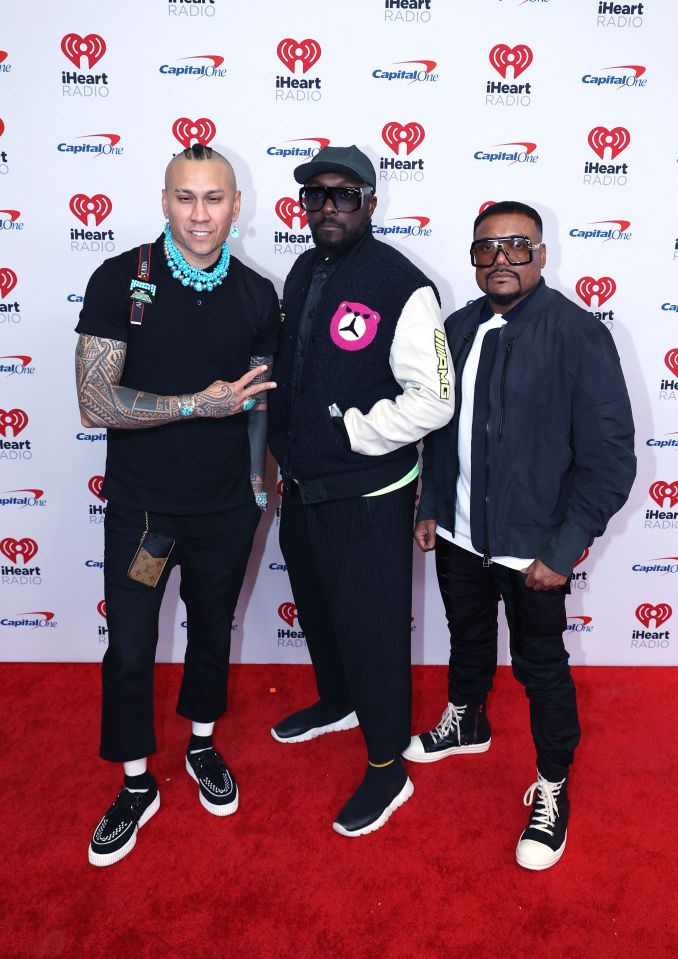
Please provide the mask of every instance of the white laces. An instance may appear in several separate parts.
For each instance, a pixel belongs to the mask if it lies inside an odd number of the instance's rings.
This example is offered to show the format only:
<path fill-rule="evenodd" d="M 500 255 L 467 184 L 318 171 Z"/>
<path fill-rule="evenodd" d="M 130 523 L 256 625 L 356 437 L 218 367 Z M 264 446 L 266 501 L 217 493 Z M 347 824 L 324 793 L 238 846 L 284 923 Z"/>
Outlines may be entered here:
<path fill-rule="evenodd" d="M 467 705 L 456 706 L 452 703 L 448 703 L 439 723 L 431 734 L 434 744 L 448 736 L 453 725 L 456 727 L 456 731 L 458 742 L 461 738 L 460 731 L 460 722 L 466 710 Z"/>
<path fill-rule="evenodd" d="M 538 772 L 538 780 L 529 787 L 524 795 L 523 802 L 525 806 L 531 806 L 534 800 L 535 793 L 538 792 L 537 801 L 531 817 L 528 828 L 540 830 L 553 837 L 555 822 L 558 812 L 557 798 L 566 780 L 555 783 L 547 781 Z"/>

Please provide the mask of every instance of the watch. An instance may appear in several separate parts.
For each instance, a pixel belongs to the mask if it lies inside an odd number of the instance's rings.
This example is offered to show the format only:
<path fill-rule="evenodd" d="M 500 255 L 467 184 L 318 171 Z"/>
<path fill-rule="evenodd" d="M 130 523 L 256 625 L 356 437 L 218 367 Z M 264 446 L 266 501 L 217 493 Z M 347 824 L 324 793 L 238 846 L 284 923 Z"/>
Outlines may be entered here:
<path fill-rule="evenodd" d="M 190 416 L 194 413 L 196 405 L 195 398 L 195 394 L 190 395 L 188 394 L 183 394 L 178 397 L 178 408 L 181 415 L 186 417 Z"/>

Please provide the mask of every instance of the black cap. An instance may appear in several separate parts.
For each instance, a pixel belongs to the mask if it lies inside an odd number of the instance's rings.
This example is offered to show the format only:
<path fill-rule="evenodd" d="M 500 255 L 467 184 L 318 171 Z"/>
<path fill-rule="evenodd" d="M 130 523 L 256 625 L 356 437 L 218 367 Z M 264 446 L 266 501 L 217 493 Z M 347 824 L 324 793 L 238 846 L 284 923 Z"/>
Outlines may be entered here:
<path fill-rule="evenodd" d="M 312 160 L 297 167 L 294 171 L 295 180 L 300 184 L 304 184 L 315 175 L 327 172 L 334 172 L 350 174 L 375 189 L 376 185 L 376 173 L 373 165 L 369 158 L 354 145 L 347 147 L 338 147 L 328 146 L 320 150 Z"/>

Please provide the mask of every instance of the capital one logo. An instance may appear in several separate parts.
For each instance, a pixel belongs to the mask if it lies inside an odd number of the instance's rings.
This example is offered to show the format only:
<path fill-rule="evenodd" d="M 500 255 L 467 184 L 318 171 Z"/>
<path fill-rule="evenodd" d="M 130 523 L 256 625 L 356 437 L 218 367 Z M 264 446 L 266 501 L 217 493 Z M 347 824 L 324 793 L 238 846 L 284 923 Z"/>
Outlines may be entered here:
<path fill-rule="evenodd" d="M 21 215 L 21 211 L 10 209 L 0 209 L 0 214 L 6 214 L 12 224 L 17 221 Z"/>
<path fill-rule="evenodd" d="M 102 58 L 106 51 L 106 43 L 100 35 L 90 34 L 83 38 L 74 32 L 63 36 L 61 43 L 61 49 L 64 54 L 76 67 L 80 69 L 82 57 L 86 58 L 89 70 Z"/>
<path fill-rule="evenodd" d="M 191 120 L 185 117 L 176 119 L 172 127 L 172 132 L 174 136 L 182 145 L 186 150 L 190 147 L 193 140 L 202 145 L 208 145 L 216 134 L 216 127 L 212 120 L 206 117 L 202 117 L 196 120 Z"/>
<path fill-rule="evenodd" d="M 302 64 L 302 72 L 306 73 L 319 59 L 321 54 L 321 48 L 316 40 L 308 38 L 298 42 L 291 38 L 285 38 L 279 42 L 276 52 L 279 60 L 294 74 L 297 61 Z"/>
<path fill-rule="evenodd" d="M 585 276 L 578 280 L 575 288 L 578 296 L 590 307 L 594 297 L 597 297 L 598 306 L 601 306 L 614 295 L 617 289 L 615 280 L 610 277 L 602 277 L 597 280 L 590 276 Z"/>
<path fill-rule="evenodd" d="M 12 563 L 16 563 L 20 558 L 24 566 L 38 553 L 38 545 L 36 541 L 30 538 L 25 537 L 20 540 L 8 537 L 0 541 L 0 550 Z"/>
<path fill-rule="evenodd" d="M 291 229 L 293 228 L 294 220 L 298 220 L 300 229 L 306 228 L 308 221 L 307 215 L 298 201 L 290 197 L 282 197 L 277 202 L 275 206 L 275 211 L 278 217 Z"/>
<path fill-rule="evenodd" d="M 612 160 L 627 148 L 631 139 L 629 131 L 625 128 L 621 127 L 616 127 L 610 130 L 602 126 L 593 128 L 589 133 L 588 138 L 589 145 L 600 158 L 604 159 L 605 150 L 609 148 Z"/>
<path fill-rule="evenodd" d="M 88 488 L 92 494 L 98 498 L 103 502 L 105 502 L 105 498 L 101 495 L 102 485 L 103 487 L 104 477 L 99 475 L 95 475 L 90 478 L 88 482 Z"/>
<path fill-rule="evenodd" d="M 664 362 L 673 375 L 678 377 L 678 348 L 673 348 L 665 355 Z"/>
<path fill-rule="evenodd" d="M 107 618 L 107 608 L 105 600 L 101 600 L 97 605 L 97 611 L 103 618 Z"/>
<path fill-rule="evenodd" d="M 657 628 L 671 617 L 672 613 L 672 607 L 666 603 L 662 603 L 654 605 L 647 603 L 642 603 L 636 608 L 635 613 L 637 619 L 647 628 L 654 619 L 655 624 L 655 628 Z"/>
<path fill-rule="evenodd" d="M 3 300 L 17 284 L 17 277 L 13 270 L 7 267 L 0 267 L 0 295 Z"/>
<path fill-rule="evenodd" d="M 101 194 L 97 194 L 90 197 L 83 194 L 77 194 L 72 196 L 69 202 L 69 208 L 76 218 L 86 226 L 90 216 L 94 217 L 95 225 L 99 225 L 102 221 L 108 217 L 112 209 L 112 203 L 108 196 Z"/>
<path fill-rule="evenodd" d="M 665 500 L 668 500 L 668 507 L 673 508 L 678 502 L 678 480 L 668 483 L 662 480 L 658 480 L 651 485 L 649 489 L 649 493 L 651 497 L 660 507 L 664 506 Z"/>
<path fill-rule="evenodd" d="M 532 49 L 523 43 L 511 48 L 505 44 L 498 44 L 493 47 L 489 54 L 489 61 L 496 71 L 505 79 L 510 66 L 513 70 L 513 79 L 518 77 L 531 65 L 533 58 Z"/>
<path fill-rule="evenodd" d="M 8 410 L 0 409 L 0 435 L 6 438 L 9 430 L 11 430 L 11 434 L 15 437 L 19 435 L 28 423 L 28 416 L 23 410 L 16 408 Z"/>
<path fill-rule="evenodd" d="M 382 128 L 382 138 L 388 147 L 397 155 L 400 153 L 400 147 L 404 145 L 406 155 L 410 155 L 421 143 L 425 137 L 425 131 L 422 125 L 417 122 L 411 121 L 403 125 L 395 121 L 390 121 Z"/>
<path fill-rule="evenodd" d="M 298 619 L 297 607 L 294 602 L 283 602 L 278 608 L 278 614 L 291 628 L 294 624 L 295 619 Z"/>

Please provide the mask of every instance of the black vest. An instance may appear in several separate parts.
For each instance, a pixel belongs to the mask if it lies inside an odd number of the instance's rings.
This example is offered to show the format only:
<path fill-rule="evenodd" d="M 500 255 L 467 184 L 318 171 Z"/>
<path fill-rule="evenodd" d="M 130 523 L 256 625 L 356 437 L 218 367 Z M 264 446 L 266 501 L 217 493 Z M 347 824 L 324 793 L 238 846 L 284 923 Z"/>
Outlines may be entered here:
<path fill-rule="evenodd" d="M 311 319 L 312 324 L 303 357 L 294 348 L 317 254 L 314 250 L 306 251 L 295 263 L 285 283 L 282 309 L 284 318 L 273 375 L 279 387 L 269 394 L 269 443 L 284 475 L 304 480 L 353 473 L 355 481 L 354 496 L 397 480 L 416 462 L 416 446 L 412 444 L 382 456 L 367 456 L 350 451 L 343 434 L 332 425 L 328 407 L 335 403 L 343 413 L 352 406 L 366 414 L 379 399 L 394 399 L 403 391 L 391 372 L 389 356 L 397 324 L 407 300 L 417 289 L 434 284 L 397 250 L 376 240 L 368 233 L 344 254 L 325 283 Z M 376 478 L 362 490 L 360 474 L 366 472 Z"/>

